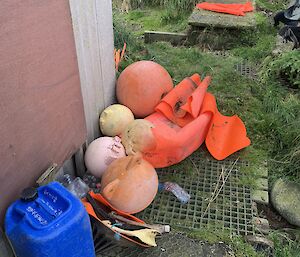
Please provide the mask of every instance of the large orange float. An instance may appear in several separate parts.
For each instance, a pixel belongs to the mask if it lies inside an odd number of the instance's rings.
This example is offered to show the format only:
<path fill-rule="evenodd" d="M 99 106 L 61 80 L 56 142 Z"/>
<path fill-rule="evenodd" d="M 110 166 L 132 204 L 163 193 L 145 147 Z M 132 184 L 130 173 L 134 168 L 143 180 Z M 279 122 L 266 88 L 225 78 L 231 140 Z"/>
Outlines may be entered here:
<path fill-rule="evenodd" d="M 139 118 L 143 118 L 150 114 L 154 112 L 154 108 L 160 101 L 173 87 L 173 83 L 171 78 L 168 72 L 160 65 L 154 62 L 150 61 L 140 61 L 132 64 L 127 67 L 120 75 L 117 81 L 116 92 L 117 98 L 120 103 L 128 107 L 134 113 L 135 117 Z"/>
<path fill-rule="evenodd" d="M 139 212 L 146 208 L 153 200 L 158 190 L 158 179 L 156 171 L 151 164 L 146 161 L 139 155 L 132 155 L 115 160 L 108 168 L 102 177 L 101 182 L 101 193 L 109 202 L 113 207 L 121 211 L 131 214 Z"/>

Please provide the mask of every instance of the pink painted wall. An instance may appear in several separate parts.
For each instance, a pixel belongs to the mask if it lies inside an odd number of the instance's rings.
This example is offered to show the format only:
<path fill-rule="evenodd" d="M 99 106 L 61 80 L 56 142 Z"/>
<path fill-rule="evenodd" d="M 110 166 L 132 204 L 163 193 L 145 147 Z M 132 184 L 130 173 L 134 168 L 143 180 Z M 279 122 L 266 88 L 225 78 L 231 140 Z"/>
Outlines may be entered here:
<path fill-rule="evenodd" d="M 8 205 L 19 196 L 22 189 L 32 184 L 50 164 L 54 162 L 60 164 L 71 156 L 83 143 L 86 137 L 86 131 L 79 77 L 69 4 L 69 0 L 2 0 L 0 10 L 0 137 L 1 141 L 0 154 L 1 165 L 0 172 L 0 220 L 2 220 Z"/>

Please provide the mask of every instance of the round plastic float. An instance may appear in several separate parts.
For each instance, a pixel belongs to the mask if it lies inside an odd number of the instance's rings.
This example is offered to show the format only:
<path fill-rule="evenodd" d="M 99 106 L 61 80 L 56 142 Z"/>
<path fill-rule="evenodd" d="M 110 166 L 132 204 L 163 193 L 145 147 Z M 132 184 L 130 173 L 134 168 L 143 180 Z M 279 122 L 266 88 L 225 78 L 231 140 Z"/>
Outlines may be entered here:
<path fill-rule="evenodd" d="M 154 150 L 156 147 L 156 141 L 154 136 L 152 132 L 152 128 L 154 128 L 154 126 L 150 121 L 143 119 L 136 119 L 127 126 L 124 130 L 121 136 L 122 138 L 122 143 L 125 148 L 126 154 L 128 155 L 132 155 L 138 153 L 144 153 L 148 151 Z"/>
<path fill-rule="evenodd" d="M 124 212 L 131 214 L 139 212 L 145 209 L 153 201 L 158 189 L 158 179 L 156 171 L 151 164 L 146 161 L 139 155 L 134 155 L 121 158 L 114 161 L 108 168 L 102 177 L 101 184 L 101 193 L 110 203 L 115 208 Z"/>
<path fill-rule="evenodd" d="M 128 107 L 134 114 L 138 118 L 143 118 L 150 114 L 154 112 L 154 108 L 160 101 L 173 87 L 173 83 L 171 78 L 168 72 L 160 65 L 154 62 L 150 61 L 140 61 L 132 64 L 127 67 L 121 74 L 117 82 L 116 91 L 118 102 Z"/>
<path fill-rule="evenodd" d="M 107 168 L 114 160 L 125 156 L 125 150 L 123 146 L 119 137 L 101 137 L 91 142 L 86 151 L 85 156 L 85 164 L 89 172 L 96 177 L 100 178 Z"/>
<path fill-rule="evenodd" d="M 115 136 L 120 135 L 127 125 L 134 120 L 134 116 L 130 109 L 127 107 L 123 105 L 117 104 L 115 104 L 108 107 L 101 113 L 99 121 L 100 125 L 101 133 L 102 131 L 103 135 L 110 136 Z"/>

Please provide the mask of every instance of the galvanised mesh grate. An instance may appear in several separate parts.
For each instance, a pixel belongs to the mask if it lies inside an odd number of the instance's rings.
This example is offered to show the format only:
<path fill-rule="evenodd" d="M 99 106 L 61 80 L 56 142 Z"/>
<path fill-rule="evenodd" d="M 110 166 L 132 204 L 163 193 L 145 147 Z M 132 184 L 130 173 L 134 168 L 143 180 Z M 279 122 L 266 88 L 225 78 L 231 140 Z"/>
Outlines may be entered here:
<path fill-rule="evenodd" d="M 187 158 L 182 164 L 159 170 L 158 173 L 160 181 L 174 181 L 184 188 L 191 196 L 189 203 L 183 206 L 172 194 L 167 192 L 159 193 L 152 204 L 137 216 L 152 223 L 167 224 L 180 228 L 197 230 L 207 227 L 219 229 L 228 229 L 230 232 L 242 235 L 254 235 L 254 228 L 252 221 L 254 216 L 256 216 L 253 206 L 250 193 L 250 189 L 244 186 L 239 183 L 240 172 L 239 171 L 241 167 L 248 163 L 232 158 L 221 161 L 217 161 L 211 158 L 206 157 L 203 151 L 201 155 L 198 149 L 197 153 Z M 220 192 L 217 198 L 207 207 L 215 190 Z M 228 176 L 227 181 L 221 189 L 222 181 Z M 221 180 L 218 185 L 219 178 Z"/>
<path fill-rule="evenodd" d="M 243 63 L 238 63 L 235 68 L 242 76 L 246 76 L 250 78 L 255 79 L 257 78 L 257 72 L 255 68 L 247 63 L 248 62 L 241 62 Z"/>

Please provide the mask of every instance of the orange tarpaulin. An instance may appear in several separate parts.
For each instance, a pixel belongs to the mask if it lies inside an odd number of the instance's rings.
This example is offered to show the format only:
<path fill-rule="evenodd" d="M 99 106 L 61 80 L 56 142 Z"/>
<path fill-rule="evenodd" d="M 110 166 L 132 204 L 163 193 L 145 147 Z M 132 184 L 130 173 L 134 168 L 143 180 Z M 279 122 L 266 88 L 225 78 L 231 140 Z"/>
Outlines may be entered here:
<path fill-rule="evenodd" d="M 205 141 L 208 149 L 214 158 L 221 160 L 233 153 L 249 145 L 250 141 L 246 134 L 246 129 L 241 119 L 237 116 L 227 117 L 219 113 L 214 96 L 206 91 L 211 79 L 210 77 L 206 77 L 202 82 L 198 73 L 192 76 L 185 79 L 176 86 L 172 91 L 168 93 L 156 107 L 156 112 L 145 118 L 154 124 L 153 132 L 156 141 L 155 148 L 143 153 L 144 158 L 150 162 L 155 167 L 164 167 L 176 164 L 188 156 L 200 146 Z"/>
<path fill-rule="evenodd" d="M 245 12 L 250 12 L 254 10 L 254 9 L 251 2 L 247 2 L 244 4 L 230 4 L 216 3 L 212 3 L 204 2 L 196 5 L 196 8 L 201 9 L 208 10 L 216 12 L 225 13 L 234 15 L 239 16 L 245 16 Z"/>

